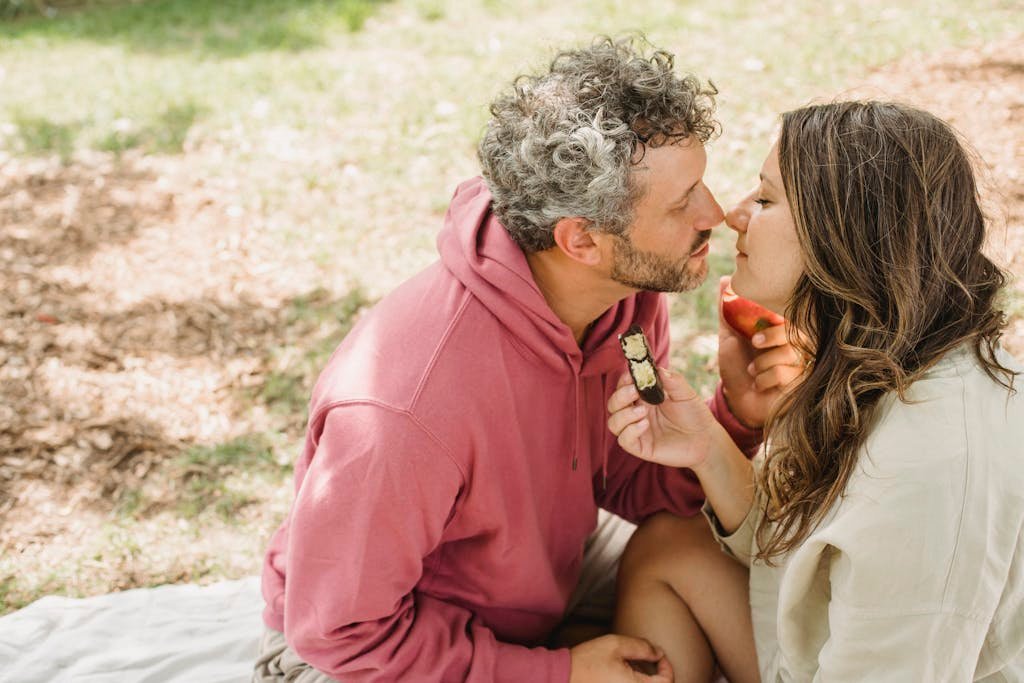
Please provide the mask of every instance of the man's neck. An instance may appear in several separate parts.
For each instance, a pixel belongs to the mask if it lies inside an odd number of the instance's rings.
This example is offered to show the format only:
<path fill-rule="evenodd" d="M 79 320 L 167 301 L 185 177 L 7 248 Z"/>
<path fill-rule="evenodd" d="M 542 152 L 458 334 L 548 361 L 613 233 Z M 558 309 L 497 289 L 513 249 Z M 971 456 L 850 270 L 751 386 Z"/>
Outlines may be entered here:
<path fill-rule="evenodd" d="M 606 278 L 602 278 L 586 267 L 567 258 L 556 248 L 531 254 L 526 257 L 534 279 L 548 305 L 558 318 L 569 327 L 578 345 L 582 345 L 591 324 L 611 307 L 634 291 Z"/>

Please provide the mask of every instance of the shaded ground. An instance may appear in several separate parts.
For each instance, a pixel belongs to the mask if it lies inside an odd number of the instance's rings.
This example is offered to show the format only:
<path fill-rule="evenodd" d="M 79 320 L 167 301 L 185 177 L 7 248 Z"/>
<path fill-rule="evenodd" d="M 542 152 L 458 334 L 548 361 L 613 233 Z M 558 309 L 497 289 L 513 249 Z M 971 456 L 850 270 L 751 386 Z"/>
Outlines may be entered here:
<path fill-rule="evenodd" d="M 274 264 L 231 207 L 218 205 L 216 188 L 175 176 L 181 163 L 95 155 L 64 166 L 58 161 L 7 162 L 0 178 L 0 288 L 15 295 L 0 299 L 0 598 L 9 608 L 61 584 L 89 592 L 165 580 L 189 580 L 206 570 L 252 573 L 254 553 L 267 532 L 270 500 L 281 493 L 290 465 L 276 456 L 301 435 L 304 401 L 317 362 L 339 341 L 364 301 L 358 289 L 337 294 L 315 289 L 295 293 L 295 284 L 304 281 Z M 111 563 L 107 549 L 125 527 L 149 519 L 156 530 L 146 538 L 126 533 L 125 563 Z M 239 564 L 216 560 L 223 538 L 195 539 L 196 528 L 205 536 L 212 528 L 240 539 Z M 159 526 L 182 532 L 168 538 Z M 204 513 L 224 521 L 203 522 Z"/>
<path fill-rule="evenodd" d="M 84 594 L 163 582 L 207 580 L 257 573 L 263 543 L 288 506 L 290 464 L 303 428 L 305 401 L 316 370 L 367 302 L 355 279 L 321 288 L 301 263 L 284 260 L 259 229 L 259 219 L 231 201 L 225 188 L 188 173 L 213 163 L 197 148 L 180 157 L 79 153 L 71 162 L 9 159 L 0 166 L 0 287 L 8 296 L 0 297 L 0 614 L 55 589 Z M 872 73 L 866 80 L 867 91 L 920 103 L 952 121 L 972 141 L 987 164 L 985 198 L 999 226 L 991 249 L 1020 279 L 1024 267 L 1024 38 L 989 47 L 903 61 Z M 1024 289 L 1019 281 L 1009 302 L 1013 318 L 1006 340 L 1009 348 L 1024 358 Z"/>
<path fill-rule="evenodd" d="M 867 81 L 865 92 L 901 99 L 924 107 L 950 121 L 966 138 L 983 160 L 981 177 L 982 195 L 993 226 L 988 251 L 1017 278 L 1007 305 L 1013 317 L 1004 344 L 1020 358 L 1024 358 L 1024 40 L 1019 38 L 978 49 L 953 52 L 924 59 L 911 58 L 878 70 Z"/>

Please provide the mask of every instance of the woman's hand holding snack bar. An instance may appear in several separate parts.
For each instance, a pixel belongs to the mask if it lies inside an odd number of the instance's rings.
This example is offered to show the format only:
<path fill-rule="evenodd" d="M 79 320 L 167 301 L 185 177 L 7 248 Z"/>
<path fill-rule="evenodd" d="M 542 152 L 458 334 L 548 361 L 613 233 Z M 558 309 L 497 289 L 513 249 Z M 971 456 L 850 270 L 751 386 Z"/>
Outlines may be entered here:
<path fill-rule="evenodd" d="M 633 455 L 652 462 L 675 467 L 698 467 L 707 459 L 712 440 L 719 429 L 724 432 L 702 399 L 683 377 L 663 369 L 658 369 L 666 400 L 655 406 L 642 401 L 629 373 L 624 373 L 608 402 L 608 427 L 617 437 L 621 447 Z"/>

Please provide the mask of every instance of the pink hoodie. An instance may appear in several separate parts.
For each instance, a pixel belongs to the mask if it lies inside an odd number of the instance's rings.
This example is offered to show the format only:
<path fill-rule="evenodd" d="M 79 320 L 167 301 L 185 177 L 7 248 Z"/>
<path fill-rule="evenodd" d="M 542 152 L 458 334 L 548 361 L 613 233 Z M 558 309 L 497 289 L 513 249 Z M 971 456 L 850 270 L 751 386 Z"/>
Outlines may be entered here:
<path fill-rule="evenodd" d="M 606 426 L 605 401 L 625 367 L 616 336 L 635 322 L 643 326 L 662 365 L 668 354 L 668 319 L 664 296 L 645 292 L 621 301 L 595 322 L 582 349 L 546 304 L 519 249 L 491 213 L 487 187 L 479 177 L 457 188 L 438 241 L 441 260 L 401 286 L 369 312 L 336 350 L 313 390 L 305 449 L 295 468 L 296 498 L 288 518 L 273 537 L 263 571 L 266 625 L 285 633 L 289 646 L 317 669 L 347 682 L 529 681 L 565 683 L 569 678 L 569 652 L 539 647 L 560 619 L 579 576 L 584 541 L 595 528 L 598 505 L 636 522 L 662 509 L 691 516 L 704 499 L 691 473 L 648 464 L 621 451 Z M 743 429 L 724 409 L 720 390 L 711 407 L 744 449 L 756 448 L 759 434 Z"/>

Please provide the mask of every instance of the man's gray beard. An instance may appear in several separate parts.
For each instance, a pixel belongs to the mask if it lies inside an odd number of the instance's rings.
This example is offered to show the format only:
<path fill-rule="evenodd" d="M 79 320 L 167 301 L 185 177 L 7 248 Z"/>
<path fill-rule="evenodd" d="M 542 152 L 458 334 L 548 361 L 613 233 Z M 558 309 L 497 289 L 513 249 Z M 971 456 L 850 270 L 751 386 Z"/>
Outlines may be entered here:
<path fill-rule="evenodd" d="M 662 256 L 636 249 L 628 237 L 616 237 L 613 249 L 614 260 L 612 265 L 611 278 L 617 282 L 636 289 L 661 292 L 680 292 L 693 290 L 700 286 L 707 276 L 708 269 L 706 260 L 702 260 L 694 270 L 689 268 L 689 256 L 685 257 L 680 261 L 674 262 Z"/>

